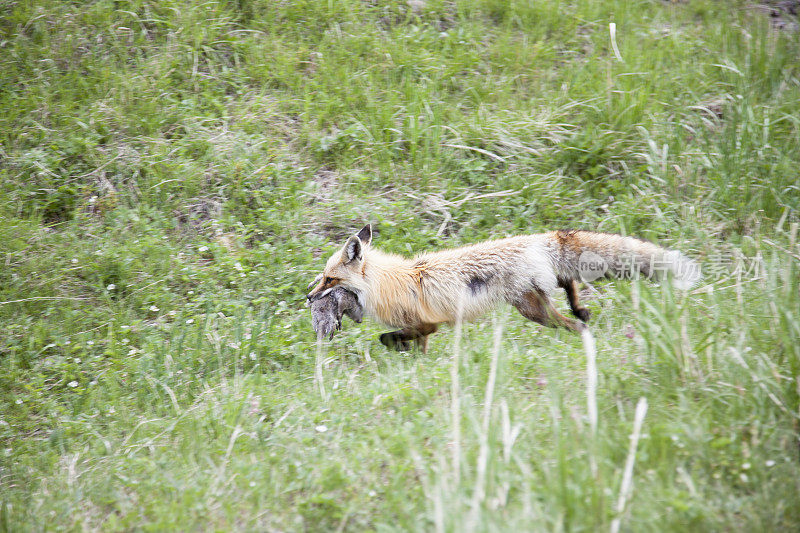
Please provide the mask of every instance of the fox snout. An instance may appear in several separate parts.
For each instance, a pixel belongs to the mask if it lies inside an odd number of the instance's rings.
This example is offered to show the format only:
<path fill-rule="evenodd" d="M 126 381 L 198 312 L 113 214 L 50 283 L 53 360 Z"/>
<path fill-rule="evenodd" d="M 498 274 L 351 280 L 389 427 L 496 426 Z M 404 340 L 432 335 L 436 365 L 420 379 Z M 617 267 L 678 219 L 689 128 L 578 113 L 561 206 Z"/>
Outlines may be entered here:
<path fill-rule="evenodd" d="M 318 298 L 319 298 L 320 294 L 319 287 L 321 280 L 322 282 L 323 274 L 321 273 L 316 276 L 316 278 L 307 286 L 307 290 L 311 291 L 306 295 L 309 303 L 313 301 Z M 311 290 L 313 286 L 315 289 Z"/>
<path fill-rule="evenodd" d="M 309 303 L 321 297 L 324 293 L 325 292 L 321 287 L 317 286 L 306 295 L 307 299 Z"/>
<path fill-rule="evenodd" d="M 325 278 L 321 273 L 308 287 L 309 290 L 313 286 L 314 288 L 306 295 L 308 303 L 310 303 L 324 296 L 338 284 L 338 280 L 334 280 L 330 278 Z"/>
<path fill-rule="evenodd" d="M 321 293 L 314 294 L 313 291 L 312 293 L 308 293 L 306 296 L 308 301 L 311 302 L 317 299 L 321 296 Z"/>
<path fill-rule="evenodd" d="M 334 287 L 324 287 L 316 288 L 306 295 L 307 296 L 308 304 L 318 299 L 323 297 L 329 293 Z"/>

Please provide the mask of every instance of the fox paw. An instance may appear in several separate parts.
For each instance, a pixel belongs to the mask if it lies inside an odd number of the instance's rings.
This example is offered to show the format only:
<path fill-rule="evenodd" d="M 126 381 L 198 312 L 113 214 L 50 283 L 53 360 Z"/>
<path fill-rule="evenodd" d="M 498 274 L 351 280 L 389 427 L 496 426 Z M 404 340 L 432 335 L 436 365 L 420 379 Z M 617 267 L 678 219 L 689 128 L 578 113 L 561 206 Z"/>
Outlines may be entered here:
<path fill-rule="evenodd" d="M 583 322 L 587 322 L 590 320 L 591 316 L 591 312 L 586 308 L 580 308 L 573 311 L 573 314 Z"/>
<path fill-rule="evenodd" d="M 395 332 L 388 332 L 380 335 L 379 339 L 382 344 L 388 348 L 393 349 L 399 351 L 410 351 L 411 347 L 410 342 L 406 341 L 400 340 Z"/>

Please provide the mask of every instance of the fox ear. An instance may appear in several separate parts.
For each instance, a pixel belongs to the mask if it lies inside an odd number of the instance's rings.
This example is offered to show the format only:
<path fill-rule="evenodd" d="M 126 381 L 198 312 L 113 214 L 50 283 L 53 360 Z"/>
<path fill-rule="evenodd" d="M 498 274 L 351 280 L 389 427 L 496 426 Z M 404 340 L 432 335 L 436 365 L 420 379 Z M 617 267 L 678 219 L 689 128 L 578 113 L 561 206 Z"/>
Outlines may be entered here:
<path fill-rule="evenodd" d="M 371 224 L 368 224 L 361 229 L 357 235 L 360 240 L 364 246 L 370 245 L 372 238 L 372 231 Z"/>
<path fill-rule="evenodd" d="M 355 260 L 361 260 L 363 255 L 363 247 L 362 242 L 358 236 L 351 236 L 346 243 L 344 247 L 344 252 L 345 264 L 349 263 Z"/>

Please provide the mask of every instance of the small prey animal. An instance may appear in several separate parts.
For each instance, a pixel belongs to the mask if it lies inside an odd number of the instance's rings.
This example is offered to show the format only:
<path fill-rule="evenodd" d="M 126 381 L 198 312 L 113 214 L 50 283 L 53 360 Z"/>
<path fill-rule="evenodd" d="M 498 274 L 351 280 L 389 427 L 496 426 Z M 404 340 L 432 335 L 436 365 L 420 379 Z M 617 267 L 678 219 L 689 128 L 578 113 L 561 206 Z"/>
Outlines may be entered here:
<path fill-rule="evenodd" d="M 358 302 L 356 295 L 342 286 L 335 286 L 309 303 L 312 316 L 312 325 L 319 339 L 326 337 L 331 340 L 335 332 L 341 329 L 342 316 L 346 315 L 357 323 L 361 323 L 363 318 L 363 308 Z M 315 279 L 309 287 L 318 283 L 320 279 Z"/>

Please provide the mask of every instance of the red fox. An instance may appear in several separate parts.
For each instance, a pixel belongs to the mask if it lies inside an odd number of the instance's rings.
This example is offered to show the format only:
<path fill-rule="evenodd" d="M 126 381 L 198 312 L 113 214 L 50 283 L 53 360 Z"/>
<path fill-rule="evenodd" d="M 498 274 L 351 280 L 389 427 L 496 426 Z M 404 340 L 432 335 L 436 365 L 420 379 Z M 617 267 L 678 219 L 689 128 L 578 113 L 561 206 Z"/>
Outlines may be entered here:
<path fill-rule="evenodd" d="M 548 326 L 581 331 L 591 314 L 579 301 L 578 281 L 591 281 L 602 276 L 626 277 L 641 274 L 651 279 L 659 279 L 669 272 L 673 275 L 675 287 L 689 288 L 700 279 L 699 265 L 682 254 L 633 237 L 579 230 L 563 230 L 498 239 L 458 248 L 422 254 L 412 259 L 382 252 L 372 247 L 372 227 L 368 224 L 329 258 L 319 281 L 307 297 L 311 302 L 338 285 L 353 292 L 364 310 L 385 324 L 400 329 L 380 335 L 380 341 L 388 347 L 407 351 L 414 341 L 426 352 L 428 336 L 436 331 L 440 324 L 475 319 L 502 302 L 510 303 L 527 319 Z M 551 297 L 558 287 L 565 290 L 571 311 L 581 322 L 565 317 L 554 308 Z"/>

